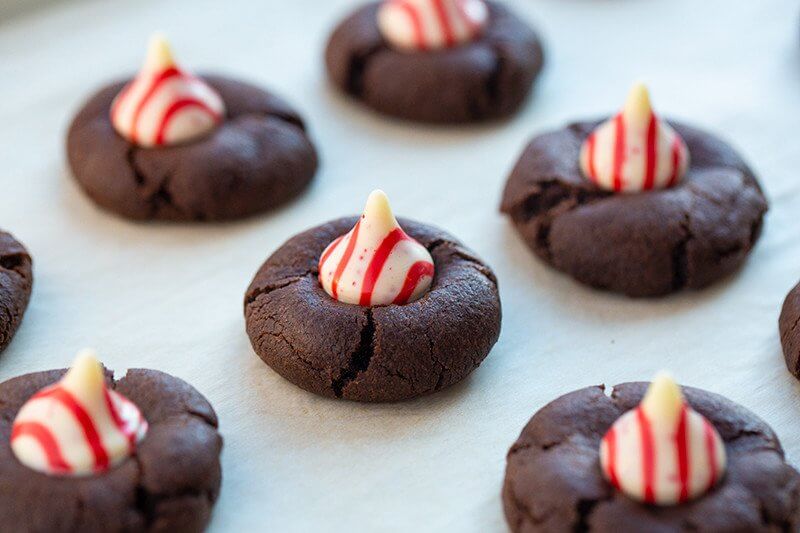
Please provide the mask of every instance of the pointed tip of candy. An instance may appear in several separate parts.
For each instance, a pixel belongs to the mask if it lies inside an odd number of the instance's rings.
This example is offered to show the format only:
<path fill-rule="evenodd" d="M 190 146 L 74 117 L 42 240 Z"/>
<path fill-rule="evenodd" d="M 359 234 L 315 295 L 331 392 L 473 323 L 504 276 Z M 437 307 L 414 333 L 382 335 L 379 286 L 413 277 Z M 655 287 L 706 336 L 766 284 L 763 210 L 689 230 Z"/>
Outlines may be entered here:
<path fill-rule="evenodd" d="M 397 226 L 398 225 L 390 205 L 388 197 L 383 190 L 376 189 L 368 197 L 363 213 L 363 218 L 371 220 L 372 222 L 384 225 L 388 228 Z"/>
<path fill-rule="evenodd" d="M 649 91 L 644 83 L 640 82 L 636 82 L 631 89 L 627 98 L 624 109 L 624 113 L 630 117 L 637 117 L 648 120 L 652 112 L 652 109 Z"/>
<path fill-rule="evenodd" d="M 669 373 L 663 371 L 658 373 L 649 386 L 641 405 L 645 412 L 652 417 L 672 419 L 677 417 L 684 403 L 684 398 L 679 385 L 675 381 Z"/>
<path fill-rule="evenodd" d="M 166 37 L 163 33 L 157 32 L 150 37 L 145 67 L 154 70 L 167 68 L 175 64 L 174 59 L 170 45 Z"/>
<path fill-rule="evenodd" d="M 96 351 L 89 349 L 84 349 L 79 352 L 71 367 L 62 380 L 64 384 L 79 390 L 101 390 L 104 386 L 104 376 L 103 367 L 97 358 Z"/>

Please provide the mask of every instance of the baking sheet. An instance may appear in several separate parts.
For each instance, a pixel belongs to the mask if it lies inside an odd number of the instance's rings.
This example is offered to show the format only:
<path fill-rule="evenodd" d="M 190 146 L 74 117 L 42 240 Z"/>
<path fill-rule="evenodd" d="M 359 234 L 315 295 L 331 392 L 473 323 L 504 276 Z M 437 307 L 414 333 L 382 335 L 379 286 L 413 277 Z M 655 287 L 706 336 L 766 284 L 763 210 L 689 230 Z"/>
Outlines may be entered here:
<path fill-rule="evenodd" d="M 0 359 L 0 380 L 31 371 L 66 366 L 79 348 L 93 345 L 111 368 L 154 367 L 188 380 L 211 400 L 218 412 L 225 441 L 222 490 L 210 531 L 504 531 L 499 494 L 507 450 L 533 412 L 562 393 L 591 384 L 647 379 L 658 369 L 670 368 L 682 382 L 720 392 L 757 412 L 776 429 L 792 462 L 800 464 L 800 386 L 785 370 L 776 328 L 782 297 L 800 279 L 798 114 L 800 110 L 799 6 L 788 0 L 536 0 L 507 2 L 540 29 L 547 45 L 548 63 L 533 100 L 511 122 L 471 128 L 432 128 L 390 121 L 364 111 L 333 92 L 325 82 L 320 58 L 328 30 L 358 2 L 351 0 L 235 0 L 93 1 L 60 4 L 0 24 L 0 224 L 25 242 L 36 259 L 33 301 L 15 341 Z M 740 149 L 761 177 L 772 204 L 763 237 L 740 275 L 710 290 L 653 301 L 634 301 L 584 288 L 536 261 L 497 210 L 503 180 L 529 137 L 570 120 L 615 111 L 635 78 L 649 82 L 657 110 L 721 133 Z M 288 236 L 325 220 L 358 211 L 371 188 L 384 187 L 399 214 L 442 226 L 462 239 L 493 266 L 500 280 L 504 317 L 502 336 L 485 363 L 464 382 L 435 396 L 399 405 L 363 405 L 314 397 L 283 380 L 253 354 L 243 328 L 242 295 L 256 269 Z M 77 107 L 95 86 L 138 67 L 148 35 L 156 29 L 170 34 L 180 60 L 193 68 L 219 70 L 261 83 L 288 97 L 304 113 L 322 156 L 322 169 L 307 195 L 283 210 L 245 222 L 201 226 L 127 223 L 97 210 L 66 176 L 63 151 L 64 130 Z"/>

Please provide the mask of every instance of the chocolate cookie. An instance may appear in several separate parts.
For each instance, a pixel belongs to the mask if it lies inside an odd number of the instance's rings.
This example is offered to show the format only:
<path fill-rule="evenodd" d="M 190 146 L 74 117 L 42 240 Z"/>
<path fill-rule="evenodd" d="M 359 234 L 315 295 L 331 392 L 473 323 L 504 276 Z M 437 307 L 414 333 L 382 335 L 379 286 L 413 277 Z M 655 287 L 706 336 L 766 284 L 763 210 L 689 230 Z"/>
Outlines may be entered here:
<path fill-rule="evenodd" d="M 443 50 L 411 53 L 397 50 L 390 46 L 380 32 L 377 20 L 379 3 L 371 3 L 359 9 L 340 24 L 333 33 L 327 46 L 325 58 L 330 79 L 336 87 L 381 113 L 415 121 L 438 123 L 462 123 L 504 118 L 516 112 L 530 94 L 533 84 L 543 65 L 543 51 L 539 38 L 533 30 L 503 5 L 489 2 L 489 23 L 479 38 L 471 43 Z"/>
<path fill-rule="evenodd" d="M 210 519 L 211 509 L 218 496 L 221 478 L 219 457 L 222 441 L 217 431 L 217 418 L 211 406 L 197 391 L 183 381 L 158 371 L 137 369 L 115 382 L 107 372 L 108 381 L 114 389 L 136 403 L 149 423 L 148 435 L 139 444 L 135 455 L 106 473 L 85 477 L 52 477 L 24 467 L 15 457 L 10 446 L 12 423 L 21 406 L 36 392 L 60 379 L 65 370 L 56 370 L 29 374 L 0 383 L 0 520 L 4 532 L 49 531 L 58 532 L 153 531 L 202 531 Z"/>
<path fill-rule="evenodd" d="M 785 300 L 782 309 L 779 320 L 779 328 L 780 336 L 787 367 L 794 376 L 800 378 L 800 329 L 798 326 L 800 323 L 800 283 L 790 291 Z"/>
<path fill-rule="evenodd" d="M 420 299 L 408 304 L 366 307 L 334 301 L 323 289 L 318 279 L 318 264 L 321 253 L 331 241 L 348 232 L 358 219 L 351 217 L 336 220 L 294 236 L 272 255 L 259 270 L 247 291 L 245 305 L 247 331 L 256 353 L 280 375 L 304 389 L 320 395 L 369 402 L 400 401 L 438 391 L 463 379 L 483 361 L 498 338 L 500 330 L 501 310 L 496 278 L 490 268 L 446 232 L 413 221 L 399 219 L 406 233 L 428 249 L 435 262 L 436 272 L 430 291 Z"/>
<path fill-rule="evenodd" d="M 503 194 L 501 211 L 509 215 L 520 234 L 537 255 L 559 270 L 588 285 L 637 297 L 661 296 L 685 288 L 700 289 L 730 274 L 740 267 L 760 235 L 767 202 L 753 173 L 733 148 L 713 135 L 685 125 L 671 123 L 685 141 L 691 156 L 691 163 L 683 180 L 674 187 L 634 194 L 616 194 L 600 189 L 582 175 L 579 165 L 579 153 L 582 143 L 599 122 L 574 123 L 563 129 L 538 136 L 530 142 L 510 175 Z"/>
<path fill-rule="evenodd" d="M 109 115 L 112 101 L 126 83 L 114 83 L 92 96 L 73 120 L 67 136 L 67 155 L 74 177 L 89 196 L 100 206 L 128 218 L 207 221 L 241 218 L 277 207 L 300 194 L 313 178 L 318 165 L 317 154 L 306 133 L 302 120 L 283 100 L 252 85 L 220 76 L 210 75 L 202 78 L 221 95 L 227 111 L 223 122 L 205 137 L 175 146 L 154 148 L 139 147 L 127 141 L 114 130 Z"/>
<path fill-rule="evenodd" d="M 582 531 L 615 532 L 621 529 L 635 531 L 797 531 L 800 526 L 800 474 L 785 462 L 783 450 L 774 432 L 753 413 L 721 396 L 687 386 L 682 390 L 691 406 L 711 422 L 724 441 L 728 462 L 727 474 L 712 491 L 696 500 L 674 506 L 660 507 L 638 503 L 615 490 L 602 476 L 599 458 L 600 441 L 611 425 L 625 412 L 637 406 L 645 391 L 648 383 L 627 383 L 614 387 L 611 396 L 606 395 L 602 386 L 585 388 L 560 397 L 536 413 L 509 452 L 503 495 L 505 512 L 512 531 Z"/>
<path fill-rule="evenodd" d="M 6 348 L 11 341 L 21 322 L 30 298 L 33 280 L 32 267 L 32 260 L 24 246 L 7 233 L 0 231 L 0 351 Z"/>

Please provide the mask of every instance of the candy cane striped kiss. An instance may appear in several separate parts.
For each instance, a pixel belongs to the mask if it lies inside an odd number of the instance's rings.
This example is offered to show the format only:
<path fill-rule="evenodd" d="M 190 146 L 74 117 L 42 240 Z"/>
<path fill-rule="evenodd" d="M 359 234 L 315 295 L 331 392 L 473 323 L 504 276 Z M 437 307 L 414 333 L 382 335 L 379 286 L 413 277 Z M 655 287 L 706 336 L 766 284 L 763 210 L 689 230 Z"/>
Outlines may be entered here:
<path fill-rule="evenodd" d="M 148 425 L 137 406 L 120 394 L 107 388 L 102 367 L 90 350 L 79 354 L 72 367 L 59 382 L 36 393 L 21 407 L 12 425 L 11 445 L 13 453 L 21 463 L 34 470 L 52 475 L 85 476 L 106 471 L 133 454 L 139 441 L 146 435 Z"/>
<path fill-rule="evenodd" d="M 640 405 L 620 417 L 612 426 L 601 441 L 600 460 L 603 474 L 613 486 L 635 500 L 650 504 L 665 506 L 686 502 L 707 493 L 724 475 L 726 463 L 725 447 L 718 432 L 708 420 L 690 407 L 684 398 L 678 385 L 667 375 L 662 373 L 654 379 Z"/>
<path fill-rule="evenodd" d="M 319 279 L 325 291 L 334 299 L 342 302 L 364 306 L 403 304 L 419 299 L 429 290 L 434 276 L 434 262 L 427 249 L 404 232 L 393 215 L 387 196 L 379 189 L 370 194 L 362 216 L 351 231 L 333 241 L 322 254 L 319 263 Z"/>
<path fill-rule="evenodd" d="M 652 109 L 648 92 L 644 85 L 636 84 L 631 91 L 623 110 L 594 130 L 584 142 L 580 152 L 580 166 L 584 176 L 603 189 L 619 192 L 636 192 L 667 188 L 676 185 L 686 173 L 689 163 L 689 153 L 685 143 L 675 130 L 657 116 Z"/>
<path fill-rule="evenodd" d="M 489 9 L 484 0 L 386 0 L 380 7 L 378 14 L 378 26 L 384 38 L 396 48 L 406 51 L 422 51 L 449 48 L 473 41 L 480 36 L 489 20 Z"/>
<path fill-rule="evenodd" d="M 116 131 L 131 143 L 146 147 L 174 145 L 192 140 L 208 133 L 220 123 L 225 113 L 225 106 L 219 94 L 201 79 L 182 70 L 176 65 L 167 41 L 159 34 L 151 38 L 146 60 L 142 69 L 132 82 L 126 85 L 113 101 L 110 113 L 111 121 Z"/>

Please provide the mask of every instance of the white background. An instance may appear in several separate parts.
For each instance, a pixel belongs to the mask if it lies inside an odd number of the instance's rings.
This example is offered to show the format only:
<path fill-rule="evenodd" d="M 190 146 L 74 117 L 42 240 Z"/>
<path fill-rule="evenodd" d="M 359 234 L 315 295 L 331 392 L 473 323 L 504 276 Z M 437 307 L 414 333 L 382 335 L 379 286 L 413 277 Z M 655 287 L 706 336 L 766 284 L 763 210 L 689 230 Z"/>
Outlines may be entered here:
<path fill-rule="evenodd" d="M 350 0 L 190 0 L 107 2 L 95 0 L 43 8 L 0 24 L 0 224 L 24 241 L 36 259 L 33 300 L 16 339 L 0 359 L 0 380 L 26 372 L 66 366 L 79 348 L 93 345 L 110 368 L 154 367 L 188 380 L 211 400 L 218 412 L 225 441 L 223 485 L 211 531 L 504 531 L 500 492 L 506 452 L 531 414 L 560 394 L 586 385 L 648 379 L 660 368 L 671 369 L 681 381 L 722 393 L 756 411 L 776 429 L 792 462 L 800 463 L 800 386 L 784 367 L 777 331 L 777 319 L 784 294 L 800 279 L 800 244 L 797 214 L 800 203 L 800 6 L 790 0 L 520 0 L 507 2 L 541 30 L 548 52 L 546 69 L 531 102 L 511 122 L 472 128 L 431 128 L 390 121 L 367 112 L 334 93 L 326 84 L 321 58 L 327 33 L 357 2 Z M 721 133 L 738 147 L 760 175 L 772 205 L 764 234 L 742 273 L 712 289 L 654 301 L 634 301 L 584 288 L 535 260 L 497 209 L 504 179 L 529 136 L 571 120 L 615 111 L 635 78 L 649 82 L 657 110 Z M 464 382 L 435 396 L 399 405 L 364 405 L 318 398 L 284 381 L 253 354 L 244 331 L 243 292 L 260 263 L 290 235 L 329 219 L 358 211 L 374 186 L 387 190 L 397 213 L 441 226 L 464 240 L 493 266 L 500 280 L 504 317 L 502 336 L 485 363 Z M 260 83 L 287 97 L 305 115 L 322 157 L 322 168 L 310 190 L 288 208 L 244 222 L 220 225 L 133 224 L 98 211 L 68 178 L 64 161 L 64 133 L 72 114 L 96 86 L 139 67 L 149 33 L 166 30 L 186 67 L 221 71 Z"/>

